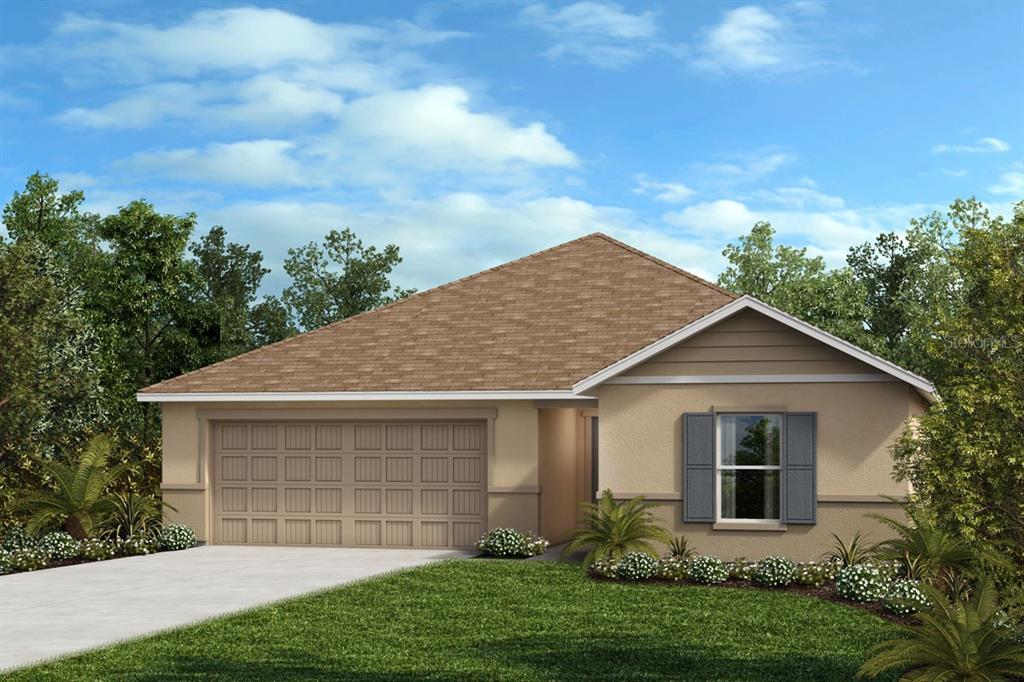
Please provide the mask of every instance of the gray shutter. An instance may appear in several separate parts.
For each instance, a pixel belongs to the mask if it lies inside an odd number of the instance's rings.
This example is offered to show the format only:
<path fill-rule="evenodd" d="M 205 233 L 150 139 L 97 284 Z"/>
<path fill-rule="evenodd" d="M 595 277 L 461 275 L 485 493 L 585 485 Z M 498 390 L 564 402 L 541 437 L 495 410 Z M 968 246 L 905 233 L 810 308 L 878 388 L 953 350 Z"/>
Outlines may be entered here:
<path fill-rule="evenodd" d="M 714 417 L 712 413 L 684 413 L 683 418 L 683 491 L 683 522 L 714 522 L 715 475 L 714 466 Z"/>
<path fill-rule="evenodd" d="M 787 413 L 785 417 L 784 438 L 782 494 L 784 499 L 783 514 L 783 522 L 795 524 L 816 524 L 816 413 Z"/>

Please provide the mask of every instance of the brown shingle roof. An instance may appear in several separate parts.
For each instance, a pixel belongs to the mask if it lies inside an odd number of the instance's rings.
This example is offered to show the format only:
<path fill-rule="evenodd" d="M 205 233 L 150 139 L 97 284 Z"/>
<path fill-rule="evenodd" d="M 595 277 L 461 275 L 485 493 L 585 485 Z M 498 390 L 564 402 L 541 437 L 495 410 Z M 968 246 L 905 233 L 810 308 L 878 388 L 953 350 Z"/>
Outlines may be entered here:
<path fill-rule="evenodd" d="M 602 234 L 592 234 L 418 294 L 396 303 L 267 346 L 143 389 L 142 393 L 208 393 L 519 390 L 566 390 L 582 379 L 735 299 L 732 293 Z"/>

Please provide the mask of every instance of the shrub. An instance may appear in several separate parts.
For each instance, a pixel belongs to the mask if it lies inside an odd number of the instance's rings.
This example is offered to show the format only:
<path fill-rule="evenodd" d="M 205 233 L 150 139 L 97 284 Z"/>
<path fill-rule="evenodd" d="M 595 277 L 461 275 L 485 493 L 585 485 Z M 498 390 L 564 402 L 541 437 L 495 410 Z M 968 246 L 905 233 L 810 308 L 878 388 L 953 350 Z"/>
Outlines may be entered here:
<path fill-rule="evenodd" d="M 9 557 L 9 562 L 12 568 L 17 571 L 31 571 L 43 568 L 48 564 L 48 556 L 43 550 L 36 548 L 24 548 L 11 551 Z"/>
<path fill-rule="evenodd" d="M 668 551 L 666 556 L 688 562 L 694 558 L 695 552 L 689 545 L 688 539 L 683 534 L 672 539 L 668 544 Z"/>
<path fill-rule="evenodd" d="M 690 565 L 690 570 L 689 574 L 692 579 L 703 584 L 718 584 L 724 582 L 728 579 L 728 573 L 723 562 L 718 558 L 711 556 L 700 556 L 693 560 Z"/>
<path fill-rule="evenodd" d="M 11 564 L 10 557 L 10 552 L 0 548 L 0 575 L 5 575 L 12 572 L 14 570 Z"/>
<path fill-rule="evenodd" d="M 593 575 L 605 578 L 612 578 L 616 577 L 618 562 L 610 557 L 602 557 L 592 562 L 586 569 Z"/>
<path fill-rule="evenodd" d="M 573 538 L 563 550 L 563 556 L 582 549 L 588 549 L 582 565 L 587 568 L 593 561 L 603 557 L 619 560 L 624 555 L 631 552 L 643 552 L 654 555 L 653 542 L 672 543 L 672 537 L 661 525 L 651 510 L 658 505 L 644 501 L 644 497 L 636 497 L 621 503 L 617 502 L 610 490 L 605 490 L 597 503 L 585 503 L 580 506 L 583 511 L 583 523 L 574 533 Z"/>
<path fill-rule="evenodd" d="M 928 608 L 929 603 L 918 582 L 913 580 L 900 579 L 893 582 L 890 586 L 883 600 L 883 605 L 886 610 L 899 615 L 908 615 Z"/>
<path fill-rule="evenodd" d="M 161 531 L 158 537 L 158 542 L 159 550 L 164 551 L 170 551 L 186 549 L 192 547 L 198 542 L 194 531 L 188 526 L 181 524 L 171 524 L 164 527 Z"/>
<path fill-rule="evenodd" d="M 130 537 L 122 539 L 117 542 L 117 551 L 119 555 L 127 556 L 148 555 L 157 551 L 157 543 L 153 537 L 145 535 L 135 535 Z"/>
<path fill-rule="evenodd" d="M 796 574 L 795 566 L 789 559 L 777 556 L 769 556 L 757 563 L 753 576 L 753 581 L 759 585 L 770 588 L 787 586 L 794 581 Z"/>
<path fill-rule="evenodd" d="M 74 539 L 71 535 L 65 532 L 58 531 L 49 533 L 41 538 L 38 543 L 38 548 L 44 551 L 53 560 L 67 560 L 76 558 L 79 554 L 79 542 Z"/>
<path fill-rule="evenodd" d="M 619 579 L 634 581 L 648 580 L 654 576 L 658 565 L 658 561 L 650 555 L 642 552 L 632 552 L 625 555 L 619 562 L 616 568 L 615 574 Z"/>
<path fill-rule="evenodd" d="M 867 563 L 877 568 L 882 577 L 887 583 L 899 579 L 908 577 L 904 562 L 897 560 L 888 560 L 875 558 Z"/>
<path fill-rule="evenodd" d="M 739 557 L 725 563 L 726 570 L 730 579 L 739 580 L 751 580 L 756 569 L 758 563 L 746 561 L 744 557 Z"/>
<path fill-rule="evenodd" d="M 838 563 L 831 561 L 820 562 L 811 561 L 800 563 L 796 565 L 796 572 L 795 581 L 801 585 L 819 587 L 828 583 L 834 579 L 838 569 Z"/>
<path fill-rule="evenodd" d="M 839 595 L 847 599 L 862 603 L 879 601 L 885 596 L 888 584 L 877 567 L 867 564 L 856 564 L 842 569 L 837 573 L 835 581 L 836 589 Z"/>
<path fill-rule="evenodd" d="M 22 528 L 18 526 L 9 526 L 0 531 L 0 548 L 6 551 L 11 552 L 21 549 L 32 548 L 36 547 L 36 540 L 31 536 Z"/>
<path fill-rule="evenodd" d="M 486 555 L 498 557 L 527 557 L 539 555 L 546 551 L 549 545 L 546 539 L 531 532 L 525 534 L 512 528 L 496 528 L 484 534 L 476 543 L 475 547 Z"/>
<path fill-rule="evenodd" d="M 80 556 L 87 561 L 98 561 L 112 559 L 115 555 L 115 545 L 108 541 L 97 538 L 88 538 L 80 542 Z"/>
<path fill-rule="evenodd" d="M 846 542 L 836 534 L 832 532 L 833 542 L 831 549 L 823 556 L 826 560 L 836 562 L 842 567 L 847 567 L 866 562 L 872 556 L 872 548 L 867 542 L 867 537 L 858 531 L 852 537 L 850 541 Z"/>
<path fill-rule="evenodd" d="M 666 580 L 679 581 L 683 580 L 689 577 L 690 561 L 686 560 L 671 555 L 667 555 L 659 559 L 655 575 L 659 578 Z"/>
<path fill-rule="evenodd" d="M 989 579 L 982 577 L 973 588 L 969 600 L 957 599 L 951 603 L 940 591 L 926 584 L 921 588 L 932 608 L 927 613 L 917 616 L 919 624 L 902 630 L 899 636 L 881 644 L 874 650 L 872 658 L 863 664 L 857 675 L 872 678 L 891 670 L 911 670 L 903 679 L 940 680 L 1006 680 L 1020 677 L 1024 661 L 1024 645 L 1014 641 L 1013 631 L 1000 624 L 998 609 L 999 596 Z"/>

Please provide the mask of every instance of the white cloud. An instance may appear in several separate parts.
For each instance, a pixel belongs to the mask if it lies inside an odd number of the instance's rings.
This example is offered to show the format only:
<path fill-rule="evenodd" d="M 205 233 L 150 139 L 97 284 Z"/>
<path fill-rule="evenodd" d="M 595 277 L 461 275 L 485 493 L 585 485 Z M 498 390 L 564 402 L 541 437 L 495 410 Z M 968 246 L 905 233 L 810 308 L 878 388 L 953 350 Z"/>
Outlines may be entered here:
<path fill-rule="evenodd" d="M 818 3 L 792 3 L 774 6 L 770 9 L 757 5 L 747 5 L 728 10 L 719 24 L 704 29 L 697 49 L 691 63 L 696 70 L 713 74 L 735 73 L 744 74 L 776 74 L 846 66 L 843 62 L 827 59 L 822 56 L 822 47 L 809 37 L 816 26 L 807 24 L 808 19 L 824 13 L 823 6 Z"/>
<path fill-rule="evenodd" d="M 940 170 L 943 174 L 949 177 L 960 178 L 965 177 L 970 173 L 965 169 L 948 169 L 944 168 Z"/>
<path fill-rule="evenodd" d="M 692 164 L 692 171 L 702 177 L 712 180 L 729 183 L 742 182 L 747 182 L 765 177 L 774 173 L 785 166 L 792 164 L 796 159 L 795 155 L 782 151 L 769 149 L 751 153 L 723 155 L 713 162 L 703 162 Z"/>
<path fill-rule="evenodd" d="M 290 155 L 296 145 L 287 141 L 266 139 L 225 144 L 211 143 L 200 149 L 192 148 L 162 151 L 140 152 L 121 163 L 135 172 L 151 173 L 188 181 L 243 185 L 259 187 L 300 186 L 314 182 L 306 173 L 305 166 Z"/>
<path fill-rule="evenodd" d="M 1000 180 L 995 184 L 989 187 L 989 191 L 994 194 L 1001 195 L 1007 195 L 1024 199 L 1024 171 L 1020 170 L 1014 170 L 1004 173 L 1000 176 Z"/>
<path fill-rule="evenodd" d="M 938 144 L 932 147 L 932 152 L 936 154 L 949 153 L 999 153 L 1008 151 L 1010 147 L 1008 143 L 998 138 L 992 137 L 983 137 L 970 144 Z"/>
<path fill-rule="evenodd" d="M 810 186 L 790 186 L 771 189 L 759 190 L 752 193 L 754 198 L 791 209 L 799 210 L 822 209 L 840 209 L 845 206 L 845 202 L 841 197 L 829 195 L 819 191 Z"/>
<path fill-rule="evenodd" d="M 565 58 L 584 62 L 602 68 L 617 69 L 626 67 L 647 57 L 652 51 L 668 47 L 657 41 L 658 28 L 654 13 L 650 11 L 631 13 L 616 3 L 586 0 L 554 9 L 544 4 L 530 4 L 521 11 L 521 20 L 542 30 L 554 40 L 554 44 L 542 54 L 551 59 Z"/>
<path fill-rule="evenodd" d="M 668 203 L 682 203 L 695 194 L 695 190 L 681 183 L 675 182 L 662 182 L 652 180 L 643 175 L 637 175 L 634 179 L 636 184 L 632 191 L 637 194 L 649 197 L 657 201 Z"/>

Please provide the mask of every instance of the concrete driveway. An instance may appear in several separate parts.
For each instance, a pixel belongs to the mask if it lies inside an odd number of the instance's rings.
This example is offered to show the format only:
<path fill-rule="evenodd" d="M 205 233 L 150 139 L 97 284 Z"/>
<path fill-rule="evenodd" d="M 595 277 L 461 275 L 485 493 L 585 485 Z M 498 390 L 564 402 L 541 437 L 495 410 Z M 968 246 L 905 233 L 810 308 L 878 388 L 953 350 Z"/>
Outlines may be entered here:
<path fill-rule="evenodd" d="M 91 648 L 392 571 L 468 554 L 457 551 L 284 547 L 205 546 L 186 550 L 57 568 L 0 577 L 0 670 Z"/>

